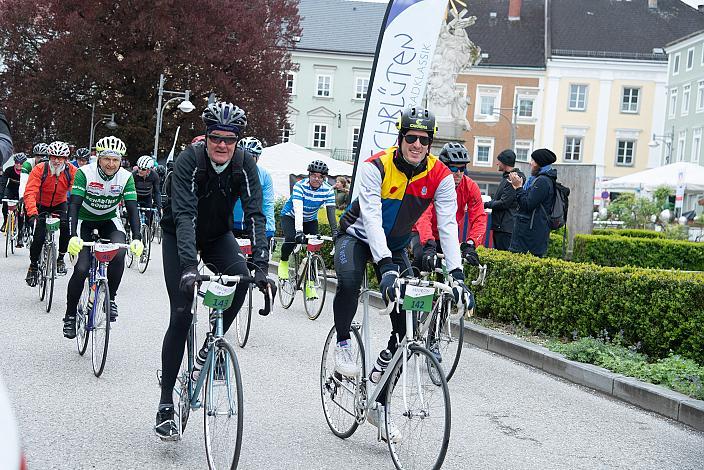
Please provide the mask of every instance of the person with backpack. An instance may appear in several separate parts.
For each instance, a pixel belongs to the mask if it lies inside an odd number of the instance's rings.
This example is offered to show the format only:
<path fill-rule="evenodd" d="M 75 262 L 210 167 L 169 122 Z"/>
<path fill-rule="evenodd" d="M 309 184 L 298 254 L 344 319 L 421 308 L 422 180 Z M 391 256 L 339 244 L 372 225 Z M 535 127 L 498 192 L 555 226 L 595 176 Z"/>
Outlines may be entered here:
<path fill-rule="evenodd" d="M 491 221 L 491 225 L 493 244 L 493 248 L 499 250 L 508 250 L 511 242 L 514 218 L 517 210 L 516 191 L 509 180 L 509 175 L 514 172 L 518 174 L 524 182 L 526 177 L 519 169 L 515 168 L 516 155 L 512 149 L 505 149 L 498 156 L 497 170 L 502 172 L 502 176 L 501 181 L 493 196 L 492 200 L 484 202 L 484 209 L 492 209 Z"/>
<path fill-rule="evenodd" d="M 516 198 L 518 205 L 518 210 L 515 216 L 512 236 L 509 251 L 520 253 L 531 253 L 536 256 L 541 257 L 546 254 L 549 240 L 549 234 L 552 228 L 550 217 L 553 211 L 557 176 L 557 171 L 551 166 L 556 160 L 556 156 L 551 150 L 545 148 L 532 151 L 530 164 L 531 175 L 524 184 L 522 178 L 515 172 L 509 174 L 509 180 L 512 186 L 516 191 Z"/>

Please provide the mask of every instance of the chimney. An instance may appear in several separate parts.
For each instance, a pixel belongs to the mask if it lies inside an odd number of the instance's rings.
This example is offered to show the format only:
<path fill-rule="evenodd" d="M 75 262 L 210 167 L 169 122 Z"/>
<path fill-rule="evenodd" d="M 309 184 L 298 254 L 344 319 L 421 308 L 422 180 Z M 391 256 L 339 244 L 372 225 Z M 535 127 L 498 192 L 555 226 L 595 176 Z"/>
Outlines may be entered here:
<path fill-rule="evenodd" d="M 521 8 L 522 4 L 522 0 L 509 0 L 508 21 L 519 21 L 520 19 Z"/>
<path fill-rule="evenodd" d="M 648 8 L 651 9 L 656 9 L 658 8 L 657 1 L 658 0 L 648 0 Z"/>

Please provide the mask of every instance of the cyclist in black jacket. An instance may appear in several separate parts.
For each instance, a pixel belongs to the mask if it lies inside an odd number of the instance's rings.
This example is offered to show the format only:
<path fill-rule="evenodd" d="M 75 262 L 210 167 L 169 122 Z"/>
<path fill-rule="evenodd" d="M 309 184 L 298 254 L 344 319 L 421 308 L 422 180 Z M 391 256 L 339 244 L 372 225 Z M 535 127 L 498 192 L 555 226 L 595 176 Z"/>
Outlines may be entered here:
<path fill-rule="evenodd" d="M 268 247 L 265 232 L 266 220 L 262 210 L 262 193 L 255 161 L 249 154 L 234 151 L 247 123 L 244 111 L 231 103 L 218 102 L 208 105 L 201 116 L 207 128 L 206 142 L 188 146 L 176 159 L 166 190 L 170 197 L 161 222 L 163 233 L 163 264 L 171 311 L 169 325 L 163 342 L 161 398 L 156 418 L 155 432 L 164 440 L 172 439 L 178 432 L 174 421 L 173 388 L 179 371 L 192 318 L 191 309 L 194 289 L 198 274 L 198 252 L 204 262 L 218 272 L 229 275 L 251 275 L 231 229 L 233 224 L 233 207 L 239 198 L 242 202 L 243 210 L 250 227 L 256 283 L 261 290 L 275 289 L 273 281 L 268 279 Z M 232 305 L 223 313 L 223 328 L 227 331 L 243 303 L 248 288 L 244 282 L 237 286 Z"/>
<path fill-rule="evenodd" d="M 154 168 L 154 161 L 152 157 L 148 155 L 143 155 L 137 161 L 137 170 L 133 171 L 133 176 L 137 195 L 138 207 L 150 209 L 155 208 L 160 212 L 162 207 L 160 179 Z M 147 223 L 151 225 L 153 213 L 149 211 Z"/>

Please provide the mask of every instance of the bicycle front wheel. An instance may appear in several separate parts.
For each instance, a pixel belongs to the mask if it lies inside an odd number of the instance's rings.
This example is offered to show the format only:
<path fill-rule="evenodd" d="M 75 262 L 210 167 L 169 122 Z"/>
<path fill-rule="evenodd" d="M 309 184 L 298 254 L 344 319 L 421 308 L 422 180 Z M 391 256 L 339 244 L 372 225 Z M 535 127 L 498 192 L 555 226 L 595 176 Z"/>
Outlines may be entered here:
<path fill-rule="evenodd" d="M 359 389 L 362 377 L 366 377 L 364 350 L 359 332 L 355 329 L 350 330 L 351 341 L 353 349 L 356 353 L 356 361 L 360 375 L 353 377 L 344 376 L 335 371 L 335 349 L 337 342 L 336 328 L 333 326 L 328 335 L 325 343 L 322 357 L 320 379 L 322 406 L 326 420 L 331 430 L 336 436 L 344 439 L 349 437 L 355 432 L 359 425 L 358 417 L 362 415 L 358 405 L 367 399 L 359 395 L 367 392 Z"/>
<path fill-rule="evenodd" d="M 46 294 L 47 281 L 46 272 L 46 267 L 48 263 L 48 250 L 46 244 L 42 244 L 42 250 L 40 256 L 40 264 L 38 273 L 38 277 L 39 297 L 40 301 L 44 301 Z"/>
<path fill-rule="evenodd" d="M 386 430 L 395 430 L 396 439 L 389 439 L 387 443 L 396 469 L 440 469 L 443 463 L 449 443 L 451 422 L 451 409 L 449 391 L 444 375 L 437 377 L 431 377 L 426 364 L 431 361 L 438 370 L 440 366 L 434 355 L 422 346 L 411 344 L 408 349 L 408 359 L 398 361 L 392 371 L 388 388 L 385 410 Z"/>
<path fill-rule="evenodd" d="M 144 245 L 144 249 L 142 254 L 138 259 L 138 269 L 140 273 L 144 273 L 146 270 L 149 263 L 150 258 L 151 246 L 151 232 L 149 227 L 145 225 L 142 226 L 141 234 Z"/>
<path fill-rule="evenodd" d="M 5 226 L 5 231 L 4 236 L 5 234 L 5 255 L 6 259 L 9 255 L 9 253 L 11 250 L 13 254 L 14 252 L 14 245 L 11 249 L 10 246 L 11 242 L 12 244 L 12 238 L 11 234 L 12 232 L 10 231 L 12 219 L 10 218 L 6 221 Z"/>
<path fill-rule="evenodd" d="M 253 300 L 252 296 L 253 292 L 253 284 L 249 282 L 245 302 L 235 318 L 235 322 L 237 342 L 239 347 L 244 348 L 248 340 L 250 330 L 253 307 Z"/>
<path fill-rule="evenodd" d="M 52 304 L 54 288 L 54 284 L 56 276 L 56 251 L 54 245 L 52 245 L 48 250 L 47 262 L 46 267 L 46 279 L 45 283 L 47 284 L 46 288 L 48 292 L 46 296 L 46 313 L 50 312 Z"/>
<path fill-rule="evenodd" d="M 92 360 L 93 370 L 96 377 L 100 377 L 103 372 L 106 361 L 108 349 L 110 328 L 110 301 L 109 288 L 106 281 L 101 281 L 96 288 L 94 303 L 93 314 L 92 355 Z"/>
<path fill-rule="evenodd" d="M 310 256 L 309 261 L 306 267 L 305 278 L 303 289 L 304 297 L 304 307 L 307 315 L 310 320 L 314 320 L 318 318 L 322 311 L 326 296 L 327 278 L 325 265 L 321 256 L 315 254 Z"/>
<path fill-rule="evenodd" d="M 204 432 L 206 453 L 210 469 L 233 469 L 237 467 L 241 449 L 243 421 L 243 398 L 242 385 L 239 366 L 234 349 L 222 338 L 215 343 L 214 357 L 208 372 L 204 394 Z"/>
<path fill-rule="evenodd" d="M 84 283 L 84 287 L 78 303 L 76 315 L 76 342 L 79 355 L 83 356 L 87 349 L 90 333 L 86 326 L 88 322 L 88 318 L 93 305 L 89 303 L 89 296 L 91 287 L 87 278 Z"/>

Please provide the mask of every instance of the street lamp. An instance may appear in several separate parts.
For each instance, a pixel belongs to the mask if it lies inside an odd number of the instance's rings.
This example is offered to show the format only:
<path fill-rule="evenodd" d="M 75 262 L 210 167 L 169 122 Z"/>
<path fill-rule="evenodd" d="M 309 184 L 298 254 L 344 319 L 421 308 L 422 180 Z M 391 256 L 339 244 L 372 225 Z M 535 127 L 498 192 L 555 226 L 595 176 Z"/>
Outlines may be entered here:
<path fill-rule="evenodd" d="M 653 133 L 652 140 L 647 144 L 651 148 L 655 148 L 659 146 L 661 141 L 664 143 L 666 148 L 665 161 L 665 165 L 671 163 L 672 155 L 672 147 L 674 139 L 674 125 L 671 131 L 672 132 L 661 135 L 657 135 Z"/>
<path fill-rule="evenodd" d="M 95 137 L 95 132 L 99 124 L 106 122 L 106 126 L 110 131 L 117 129 L 118 125 L 115 121 L 114 117 L 115 113 L 107 114 L 99 114 L 100 119 L 94 123 L 95 111 L 95 104 L 93 104 L 91 118 L 91 125 L 89 141 L 89 149 L 92 149 Z"/>
<path fill-rule="evenodd" d="M 154 148 L 153 157 L 157 161 L 159 135 L 161 130 L 163 115 L 163 113 L 168 105 L 173 101 L 181 101 L 177 108 L 184 113 L 189 113 L 195 109 L 195 106 L 189 101 L 190 94 L 190 90 L 186 90 L 183 92 L 164 90 L 165 77 L 161 73 L 159 82 L 158 95 L 157 113 Z M 168 100 L 162 105 L 162 99 L 164 94 L 175 95 L 174 97 Z"/>
<path fill-rule="evenodd" d="M 517 106 L 512 108 L 500 108 L 492 107 L 492 115 L 497 115 L 505 119 L 509 123 L 511 132 L 510 137 L 510 148 L 515 151 L 516 131 L 516 120 L 518 108 Z M 499 111 L 512 111 L 512 118 L 509 118 Z M 493 124 L 489 124 L 490 126 Z"/>

